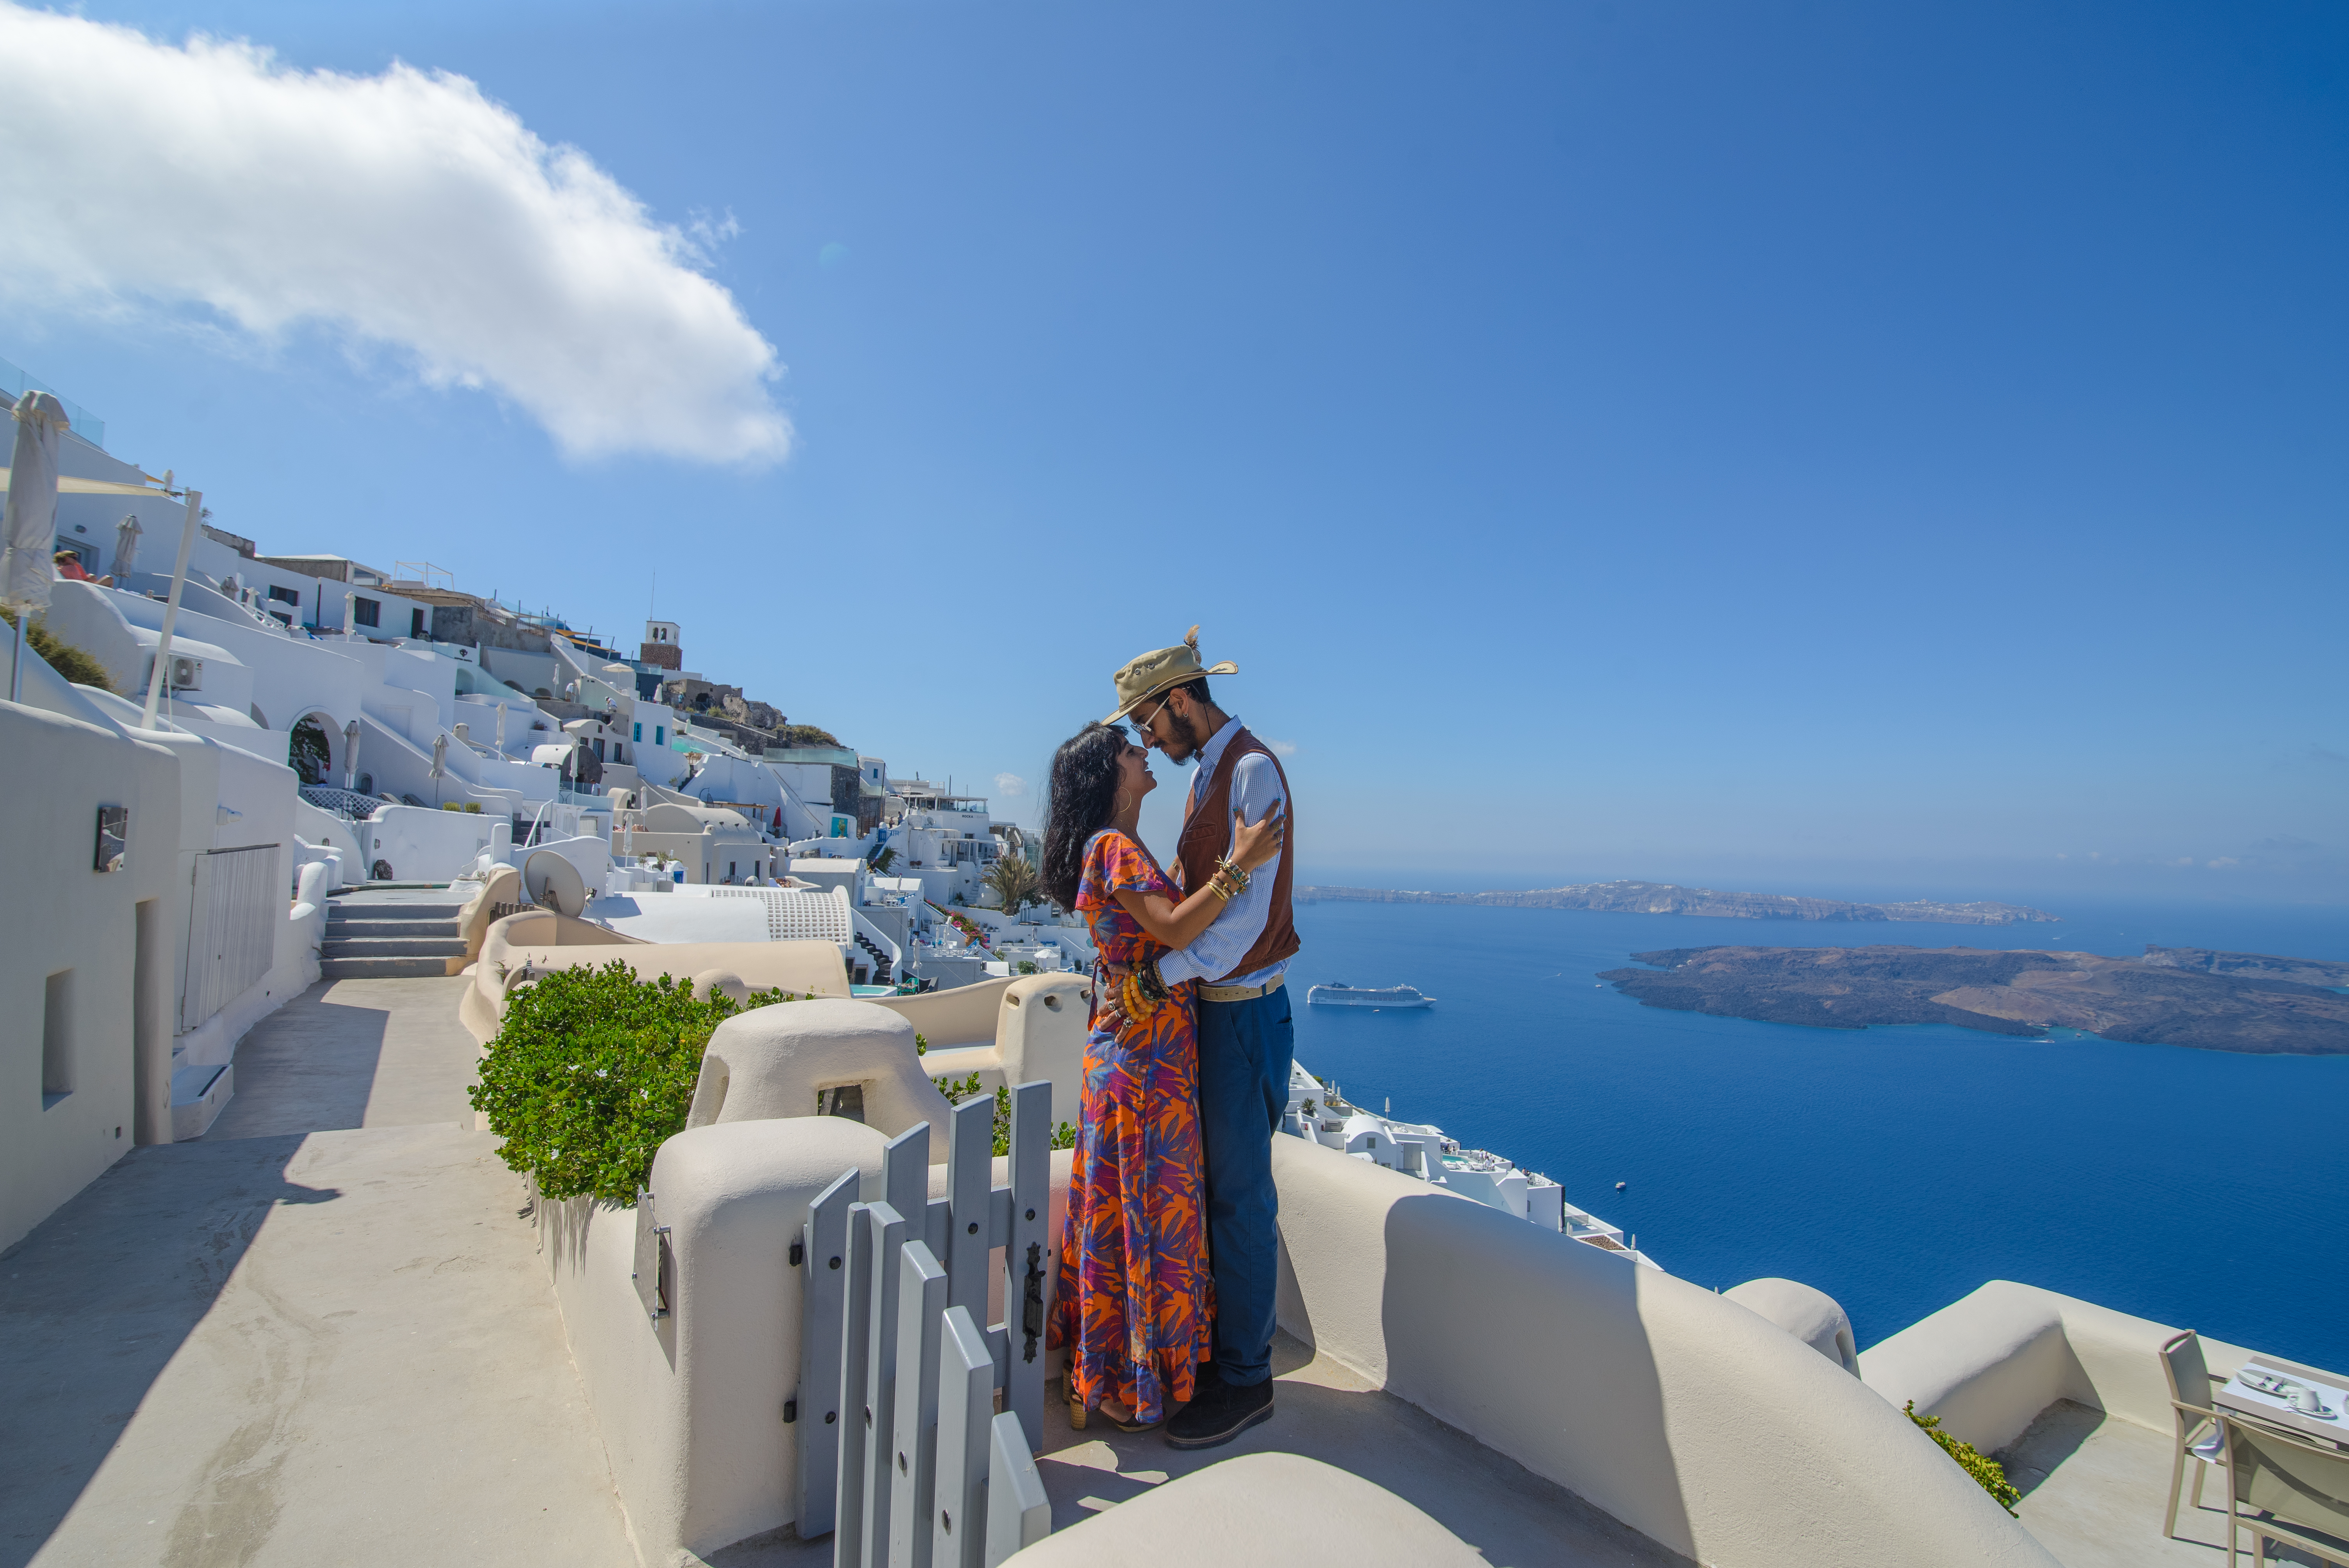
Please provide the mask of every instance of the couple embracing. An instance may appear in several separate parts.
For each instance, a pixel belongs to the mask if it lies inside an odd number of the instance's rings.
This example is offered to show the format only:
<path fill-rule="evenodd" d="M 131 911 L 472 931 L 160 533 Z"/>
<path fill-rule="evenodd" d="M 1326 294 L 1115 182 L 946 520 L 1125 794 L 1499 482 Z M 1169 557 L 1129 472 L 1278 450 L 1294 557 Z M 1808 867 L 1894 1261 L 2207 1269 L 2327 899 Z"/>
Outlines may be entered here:
<path fill-rule="evenodd" d="M 1287 782 L 1277 758 L 1213 699 L 1207 678 L 1237 673 L 1230 662 L 1202 667 L 1195 626 L 1183 645 L 1142 655 L 1116 673 L 1117 710 L 1061 745 L 1052 762 L 1042 873 L 1044 892 L 1086 919 L 1099 958 L 1050 1345 L 1068 1348 L 1067 1392 L 1072 1426 L 1096 1414 L 1128 1432 L 1164 1424 L 1173 1448 L 1212 1448 L 1271 1416 L 1278 1241 L 1270 1140 L 1287 1105 L 1294 1041 L 1283 968 L 1299 946 L 1291 921 Z M 1163 868 L 1140 840 L 1141 801 L 1156 785 L 1147 753 L 1154 748 L 1174 763 L 1195 762 L 1172 868 Z"/>

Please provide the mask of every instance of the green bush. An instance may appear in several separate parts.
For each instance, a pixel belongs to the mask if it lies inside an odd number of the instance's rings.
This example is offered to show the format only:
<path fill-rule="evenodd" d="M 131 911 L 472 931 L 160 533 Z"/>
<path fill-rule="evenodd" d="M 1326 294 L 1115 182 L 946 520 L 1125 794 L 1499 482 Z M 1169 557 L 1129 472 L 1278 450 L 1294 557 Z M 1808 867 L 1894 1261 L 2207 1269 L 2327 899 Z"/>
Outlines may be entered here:
<path fill-rule="evenodd" d="M 2014 1504 L 2020 1501 L 2021 1492 L 2007 1480 L 2001 1464 L 1940 1429 L 1940 1418 L 1917 1415 L 1912 1399 L 1904 1406 L 1905 1412 L 2011 1515 L 2015 1513 Z"/>
<path fill-rule="evenodd" d="M 25 642 L 31 651 L 67 681 L 112 692 L 112 678 L 103 665 L 91 654 L 54 635 L 40 618 L 36 618 L 25 629 Z M 0 620 L 12 629 L 17 624 L 16 612 L 0 608 Z"/>
<path fill-rule="evenodd" d="M 739 1004 L 722 994 L 698 1000 L 689 984 L 667 976 L 642 982 L 616 960 L 600 969 L 556 970 L 512 992 L 499 1034 L 491 1043 L 468 1099 L 504 1141 L 498 1152 L 512 1170 L 534 1174 L 540 1194 L 552 1200 L 584 1195 L 628 1205 L 646 1184 L 657 1146 L 685 1126 L 704 1049 L 717 1025 L 738 1012 L 798 998 L 779 990 L 754 994 Z"/>

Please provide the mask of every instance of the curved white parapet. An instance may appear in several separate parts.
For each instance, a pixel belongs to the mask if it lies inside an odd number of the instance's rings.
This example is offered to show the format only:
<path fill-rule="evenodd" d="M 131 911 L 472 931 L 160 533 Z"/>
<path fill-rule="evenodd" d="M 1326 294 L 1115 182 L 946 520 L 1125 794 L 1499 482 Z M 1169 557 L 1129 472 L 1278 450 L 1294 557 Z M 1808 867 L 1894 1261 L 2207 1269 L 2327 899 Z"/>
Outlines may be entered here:
<path fill-rule="evenodd" d="M 1293 1568 L 1314 1563 L 1410 1564 L 1416 1568 L 1485 1568 L 1487 1558 L 1410 1502 L 1370 1481 L 1321 1461 L 1288 1452 L 1261 1452 L 1233 1458 L 1156 1487 L 1017 1552 L 1005 1561 L 1028 1568 Z"/>
<path fill-rule="evenodd" d="M 1003 995 L 1015 982 L 1008 977 L 992 977 L 973 985 L 872 999 L 903 1016 L 926 1038 L 931 1056 L 965 1048 L 992 1051 L 997 1037 Z"/>
<path fill-rule="evenodd" d="M 736 1121 L 813 1116 L 823 1092 L 854 1086 L 861 1091 L 863 1122 L 893 1138 L 920 1121 L 931 1126 L 931 1163 L 943 1163 L 948 1148 L 950 1107 L 925 1073 L 911 1024 L 887 1009 L 864 1001 L 813 997 L 740 1013 L 718 1025 L 706 1047 L 687 1125 L 688 1130 Z"/>
<path fill-rule="evenodd" d="M 1697 1561 L 1758 1568 L 1880 1568 L 1880 1564 L 2054 1566 L 2054 1560 L 1894 1406 L 1756 1314 L 1712 1292 L 1301 1139 L 1275 1138 L 1273 1167 L 1279 1194 L 1281 1326 L 1372 1381 L 1580 1496 L 1638 1532 Z"/>
<path fill-rule="evenodd" d="M 1833 1298 L 1814 1287 L 1784 1278 L 1767 1277 L 1744 1283 L 1723 1293 L 1725 1298 L 1747 1308 L 1782 1329 L 1854 1377 L 1859 1377 L 1859 1365 L 1853 1331 L 1847 1313 Z"/>
<path fill-rule="evenodd" d="M 459 933 L 465 944 L 465 957 L 469 965 L 481 957 L 484 937 L 500 906 L 512 907 L 525 903 L 519 869 L 510 864 L 492 865 L 459 914 Z"/>
<path fill-rule="evenodd" d="M 2005 1281 L 1994 1281 L 1872 1347 L 1860 1357 L 1861 1377 L 1896 1408 L 1912 1399 L 1919 1413 L 1941 1417 L 1943 1429 L 1988 1454 L 2007 1446 L 2050 1404 L 2068 1398 L 2167 1436 L 2176 1431 L 2158 1347 L 2180 1330 L 2040 1288 Z M 2229 1376 L 2251 1356 L 2250 1350 L 2205 1338 L 2201 1346 L 2209 1371 Z"/>
<path fill-rule="evenodd" d="M 460 1000 L 459 1019 L 483 1046 L 496 1035 L 512 986 L 558 969 L 624 963 L 641 979 L 652 980 L 667 975 L 685 983 L 713 969 L 729 970 L 753 990 L 780 989 L 799 996 L 846 996 L 850 986 L 837 944 L 817 942 L 766 942 L 709 944 L 647 944 L 585 921 L 533 908 L 488 921 L 473 963 L 473 983 Z M 497 906 L 487 902 L 510 885 L 494 875 L 462 917 L 465 926 Z"/>
<path fill-rule="evenodd" d="M 1040 1079 L 1052 1084 L 1055 1120 L 1077 1121 L 1081 1106 L 1092 983 L 1085 975 L 1054 972 L 905 998 L 875 998 L 879 1004 L 905 1016 L 926 1036 L 929 1029 L 916 1017 L 921 1003 L 951 1004 L 951 999 L 984 990 L 991 1002 L 982 1027 L 975 1006 L 962 1027 L 978 1043 L 939 1049 L 940 1036 L 930 1035 L 931 1048 L 922 1064 L 930 1077 L 961 1080 L 976 1074 L 983 1091 Z"/>
<path fill-rule="evenodd" d="M 824 1391 L 800 1387 L 802 1285 L 792 1256 L 811 1202 L 846 1171 L 858 1171 L 857 1200 L 879 1200 L 885 1139 L 879 1130 L 839 1116 L 723 1122 L 686 1130 L 664 1141 L 652 1168 L 649 1206 L 637 1212 L 578 1199 L 539 1205 L 538 1221 L 572 1355 L 607 1449 L 631 1532 L 646 1563 L 689 1563 L 798 1519 L 799 1443 L 837 1441 L 837 1427 L 823 1424 Z M 659 1253 L 639 1245 L 655 1226 L 666 1227 L 669 1314 L 649 1317 L 638 1263 Z M 1050 1156 L 1049 1233 L 1058 1237 L 1064 1223 L 1071 1154 L 1064 1150 Z M 1002 1317 L 1001 1270 L 989 1269 L 988 1322 Z M 929 1197 L 947 1196 L 947 1167 L 931 1166 Z M 1008 1181 L 1008 1161 L 996 1159 L 990 1181 Z"/>
<path fill-rule="evenodd" d="M 783 1419 L 783 1401 L 797 1395 L 802 1288 L 789 1254 L 812 1201 L 851 1168 L 876 1192 L 885 1140 L 877 1131 L 843 1118 L 737 1122 L 681 1132 L 665 1142 L 651 1171 L 652 1204 L 647 1214 L 578 1199 L 542 1204 L 539 1221 L 567 1338 L 609 1455 L 631 1530 L 647 1563 L 674 1563 L 680 1548 L 704 1553 L 789 1522 L 796 1504 L 785 1479 L 797 1473 L 797 1446 L 809 1429 Z M 651 1319 L 637 1288 L 638 1226 L 644 1220 L 667 1228 L 671 1314 Z"/>
<path fill-rule="evenodd" d="M 295 894 L 295 909 L 294 916 L 297 921 L 305 918 L 309 911 L 322 908 L 330 891 L 339 884 L 339 855 L 329 849 L 317 858 L 305 861 L 297 870 Z"/>

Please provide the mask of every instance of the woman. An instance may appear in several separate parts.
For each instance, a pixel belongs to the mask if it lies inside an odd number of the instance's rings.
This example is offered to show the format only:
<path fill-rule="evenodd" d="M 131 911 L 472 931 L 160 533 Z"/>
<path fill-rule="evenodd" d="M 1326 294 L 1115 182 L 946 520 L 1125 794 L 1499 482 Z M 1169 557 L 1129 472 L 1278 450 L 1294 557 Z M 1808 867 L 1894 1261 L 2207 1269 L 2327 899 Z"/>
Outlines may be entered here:
<path fill-rule="evenodd" d="M 1193 1004 L 1187 981 L 1168 987 L 1157 980 L 1154 960 L 1202 934 L 1253 871 L 1279 851 L 1283 824 L 1277 809 L 1254 826 L 1236 821 L 1235 851 L 1210 884 L 1183 898 L 1140 841 L 1137 820 L 1143 797 L 1155 787 L 1146 751 L 1122 728 L 1094 723 L 1061 747 L 1052 763 L 1041 885 L 1058 903 L 1083 913 L 1100 956 L 1056 1304 L 1049 1344 L 1069 1346 L 1068 1397 L 1071 1425 L 1081 1428 L 1094 1408 L 1124 1431 L 1145 1430 L 1192 1397 L 1195 1367 L 1211 1355 L 1212 1283 L 1206 1262 Z"/>

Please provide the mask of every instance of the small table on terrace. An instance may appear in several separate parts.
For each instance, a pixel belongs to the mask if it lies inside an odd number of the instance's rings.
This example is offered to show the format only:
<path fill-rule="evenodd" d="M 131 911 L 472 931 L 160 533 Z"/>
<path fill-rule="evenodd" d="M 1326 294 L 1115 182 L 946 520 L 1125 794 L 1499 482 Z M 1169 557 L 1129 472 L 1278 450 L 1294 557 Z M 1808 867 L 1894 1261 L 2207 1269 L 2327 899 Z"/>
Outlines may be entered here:
<path fill-rule="evenodd" d="M 2270 1357 L 2255 1356 L 2246 1363 L 2246 1369 L 2263 1370 L 2297 1382 L 2313 1390 L 2325 1407 L 2336 1412 L 2333 1419 L 2322 1419 L 2294 1409 L 2282 1398 L 2244 1385 L 2239 1373 L 2212 1395 L 2213 1406 L 2220 1411 L 2242 1415 L 2307 1438 L 2349 1447 L 2349 1378 Z"/>

